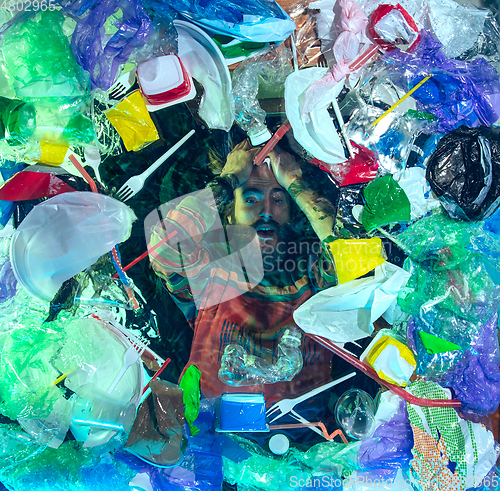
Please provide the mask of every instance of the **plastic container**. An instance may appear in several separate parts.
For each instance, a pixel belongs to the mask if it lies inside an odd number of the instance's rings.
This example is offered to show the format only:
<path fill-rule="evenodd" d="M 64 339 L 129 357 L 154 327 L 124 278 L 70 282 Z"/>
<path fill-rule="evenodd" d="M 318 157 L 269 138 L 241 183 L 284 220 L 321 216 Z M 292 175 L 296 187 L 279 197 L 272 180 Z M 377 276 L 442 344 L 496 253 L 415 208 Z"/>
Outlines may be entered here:
<path fill-rule="evenodd" d="M 191 78 L 177 55 L 166 55 L 148 60 L 138 66 L 137 71 L 138 79 L 141 91 L 148 105 L 148 111 L 160 109 L 155 106 L 165 107 L 192 99 L 197 94 Z"/>
<path fill-rule="evenodd" d="M 355 440 L 359 440 L 369 437 L 372 432 L 374 424 L 375 405 L 370 395 L 364 391 L 359 389 L 350 389 L 343 394 L 338 400 L 335 407 L 335 415 L 338 423 L 349 437 Z"/>
<path fill-rule="evenodd" d="M 78 392 L 78 398 L 75 400 L 72 411 L 72 424 L 79 426 L 90 426 L 102 429 L 107 429 L 117 431 L 127 431 L 131 428 L 135 418 L 136 411 L 134 404 L 121 402 L 111 395 L 101 391 L 95 386 L 91 384 L 85 384 Z"/>
<path fill-rule="evenodd" d="M 223 394 L 221 399 L 220 412 L 220 427 L 218 431 L 242 432 L 265 431 L 269 431 L 265 421 L 265 414 L 266 410 L 264 396 L 263 394 L 236 393 L 232 394 Z"/>

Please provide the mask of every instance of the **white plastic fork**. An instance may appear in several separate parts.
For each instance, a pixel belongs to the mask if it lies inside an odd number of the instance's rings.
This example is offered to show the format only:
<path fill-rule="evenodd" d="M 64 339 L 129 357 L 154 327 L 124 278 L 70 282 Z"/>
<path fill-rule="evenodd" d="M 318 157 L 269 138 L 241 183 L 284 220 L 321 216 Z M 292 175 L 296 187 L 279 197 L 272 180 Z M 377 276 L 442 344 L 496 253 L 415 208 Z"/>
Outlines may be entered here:
<path fill-rule="evenodd" d="M 135 68 L 122 74 L 114 84 L 108 89 L 107 93 L 111 99 L 119 99 L 124 96 L 133 84 L 135 80 Z"/>
<path fill-rule="evenodd" d="M 145 182 L 150 175 L 154 172 L 172 155 L 195 133 L 194 129 L 188 133 L 162 156 L 157 160 L 146 170 L 140 174 L 129 178 L 126 182 L 118 191 L 115 197 L 123 202 L 127 201 L 137 194 L 144 186 Z"/>
<path fill-rule="evenodd" d="M 303 395 L 293 399 L 284 399 L 278 402 L 268 409 L 266 413 L 266 417 L 270 417 L 277 411 L 281 411 L 269 424 L 271 424 L 278 419 L 287 414 L 298 404 L 308 399 L 313 396 L 318 394 L 330 388 L 343 382 L 356 375 L 356 372 L 352 372 L 347 375 L 326 384 L 310 391 Z"/>
<path fill-rule="evenodd" d="M 127 350 L 124 355 L 123 364 L 120 370 L 116 376 L 109 389 L 108 388 L 108 393 L 112 393 L 130 366 L 136 363 L 144 351 L 146 347 L 146 343 L 142 342 L 137 342 L 132 344 Z"/>

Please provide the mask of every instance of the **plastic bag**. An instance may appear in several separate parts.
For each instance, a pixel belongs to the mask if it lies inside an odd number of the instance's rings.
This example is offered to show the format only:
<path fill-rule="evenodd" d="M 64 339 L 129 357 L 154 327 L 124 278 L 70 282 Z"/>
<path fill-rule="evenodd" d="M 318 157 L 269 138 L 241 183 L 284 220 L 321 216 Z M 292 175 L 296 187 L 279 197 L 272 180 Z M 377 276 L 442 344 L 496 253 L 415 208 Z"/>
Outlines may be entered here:
<path fill-rule="evenodd" d="M 295 24 L 282 8 L 276 2 L 269 0 L 247 0 L 243 2 L 233 1 L 217 1 L 205 2 L 198 0 L 175 0 L 170 2 L 171 6 L 188 19 L 209 31 L 229 36 L 238 39 L 256 42 L 283 42 L 295 29 Z"/>
<path fill-rule="evenodd" d="M 36 206 L 23 221 L 14 234 L 11 247 L 11 262 L 17 278 L 23 286 L 32 294 L 47 301 L 51 300 L 63 282 L 92 265 L 99 257 L 108 252 L 118 243 L 125 241 L 130 235 L 132 223 L 136 218 L 131 209 L 122 203 L 108 196 L 87 192 L 73 192 L 56 196 Z"/>
<path fill-rule="evenodd" d="M 392 469 L 407 468 L 412 457 L 413 437 L 405 405 L 402 403 L 397 411 L 390 420 L 379 425 L 375 430 L 371 437 L 363 440 L 359 449 L 358 456 L 358 462 L 362 469 Z M 378 408 L 383 409 L 382 404 Z"/>
<path fill-rule="evenodd" d="M 125 449 L 149 463 L 162 466 L 177 464 L 182 458 L 184 415 L 184 410 L 182 390 L 177 386 L 168 382 L 153 380 L 150 384 L 152 392 L 142 403 L 138 410 L 136 419 L 128 437 Z"/>
<path fill-rule="evenodd" d="M 390 71 L 389 79 L 407 92 L 426 76 L 430 74 L 434 75 L 411 95 L 418 103 L 416 108 L 432 114 L 438 118 L 437 131 L 448 132 L 462 125 L 473 126 L 493 124 L 499 118 L 500 81 L 499 76 L 494 67 L 480 57 L 470 63 L 466 63 L 447 58 L 442 52 L 440 43 L 434 40 L 428 32 L 424 30 L 420 32 L 422 39 L 411 54 L 396 50 L 386 53 L 381 60 Z"/>
<path fill-rule="evenodd" d="M 257 99 L 257 94 L 260 82 L 278 88 L 284 84 L 291 71 L 289 61 L 292 55 L 282 45 L 272 49 L 267 48 L 256 53 L 240 64 L 233 74 L 233 97 L 236 123 L 249 135 L 252 145 L 257 146 L 270 139 L 271 135 L 264 123 L 266 114 L 261 108 Z"/>
<path fill-rule="evenodd" d="M 318 335 L 339 343 L 354 341 L 369 336 L 373 330 L 373 322 L 383 315 L 387 315 L 395 308 L 395 300 L 399 290 L 406 282 L 410 275 L 405 271 L 390 263 L 384 263 L 376 268 L 374 277 L 357 279 L 319 292 L 294 311 L 294 320 L 305 332 Z"/>
<path fill-rule="evenodd" d="M 477 128 L 467 128 L 462 126 L 443 137 L 427 163 L 426 176 L 434 192 L 440 199 L 444 207 L 453 218 L 465 220 L 481 220 L 489 217 L 500 205 L 500 130 L 496 128 L 481 127 Z"/>
<path fill-rule="evenodd" d="M 141 2 L 137 0 L 126 1 L 114 0 L 103 2 L 95 0 L 74 3 L 69 0 L 61 1 L 64 10 L 73 12 L 77 22 L 72 36 L 71 45 L 72 50 L 79 64 L 89 73 L 93 86 L 106 90 L 112 85 L 124 64 L 128 61 L 142 61 L 153 55 L 151 43 L 154 30 L 153 23 L 143 7 Z"/>
<path fill-rule="evenodd" d="M 428 489 L 427 483 L 434 482 L 443 490 L 464 490 L 471 487 L 471 483 L 478 482 L 484 478 L 496 463 L 497 455 L 493 434 L 482 425 L 461 419 L 453 408 L 439 408 L 415 406 L 408 403 L 407 405 L 414 438 L 413 458 L 411 462 L 410 475 L 413 485 L 422 490 Z M 450 399 L 449 391 L 432 382 L 420 380 L 410 385 L 408 389 L 411 393 L 419 397 L 438 399 Z"/>
<path fill-rule="evenodd" d="M 456 397 L 462 401 L 462 409 L 464 413 L 486 415 L 495 412 L 500 403 L 500 354 L 498 345 L 497 328 L 498 314 L 493 314 L 487 323 L 475 332 L 468 349 L 464 350 L 463 354 L 453 369 L 445 374 L 441 379 L 442 385 L 452 388 Z"/>
<path fill-rule="evenodd" d="M 360 277 L 371 271 L 385 262 L 382 250 L 382 241 L 378 238 L 351 240 L 338 239 L 327 244 L 334 262 L 339 284 L 345 283 Z"/>
<path fill-rule="evenodd" d="M 260 357 L 249 353 L 243 346 L 236 344 L 230 344 L 225 347 L 221 360 L 218 379 L 230 386 L 245 386 L 252 385 L 273 384 L 278 382 L 291 381 L 295 375 L 301 371 L 303 364 L 301 345 L 302 334 L 297 328 L 285 329 L 279 341 L 276 354 L 266 349 Z"/>
<path fill-rule="evenodd" d="M 107 111 L 106 116 L 118 132 L 122 138 L 127 151 L 139 151 L 151 143 L 159 139 L 159 134 L 151 118 L 147 109 L 146 104 L 139 90 L 135 90 L 124 99 L 114 108 Z"/>
<path fill-rule="evenodd" d="M 362 223 L 366 230 L 369 232 L 380 226 L 391 223 L 411 220 L 410 205 L 408 198 L 403 190 L 389 173 L 384 176 L 376 179 L 367 185 L 364 191 L 365 205 L 362 214 Z"/>
<path fill-rule="evenodd" d="M 63 31 L 64 15 L 58 11 L 45 10 L 40 12 L 35 16 L 22 22 L 15 23 L 5 34 L 2 49 L 5 61 L 6 74 L 14 92 L 21 100 L 33 102 L 42 99 L 62 103 L 69 103 L 81 100 L 86 97 L 90 89 L 90 82 L 88 74 L 79 64 L 71 52 L 67 38 Z"/>
<path fill-rule="evenodd" d="M 325 68 L 308 68 L 290 74 L 286 80 L 285 87 L 285 106 L 287 117 L 292 127 L 295 140 L 315 158 L 328 164 L 337 164 L 347 161 L 344 148 L 328 110 L 331 105 L 332 99 L 338 96 L 343 87 L 343 83 L 338 83 L 323 94 L 321 99 L 316 100 L 311 112 L 304 118 L 301 111 L 306 89 L 316 80 L 325 74 Z"/>

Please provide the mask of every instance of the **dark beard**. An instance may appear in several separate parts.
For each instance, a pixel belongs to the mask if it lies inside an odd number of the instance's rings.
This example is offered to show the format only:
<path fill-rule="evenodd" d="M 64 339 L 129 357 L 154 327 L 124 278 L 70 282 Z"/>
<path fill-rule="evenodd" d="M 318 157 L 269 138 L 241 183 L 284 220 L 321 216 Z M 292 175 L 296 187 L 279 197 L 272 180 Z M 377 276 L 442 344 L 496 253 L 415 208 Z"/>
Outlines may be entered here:
<path fill-rule="evenodd" d="M 289 257 L 290 244 L 297 239 L 296 234 L 293 229 L 288 223 L 278 228 L 277 235 L 278 239 L 275 247 L 263 244 L 261 248 L 264 272 L 264 276 L 268 276 L 282 271 L 285 263 Z"/>

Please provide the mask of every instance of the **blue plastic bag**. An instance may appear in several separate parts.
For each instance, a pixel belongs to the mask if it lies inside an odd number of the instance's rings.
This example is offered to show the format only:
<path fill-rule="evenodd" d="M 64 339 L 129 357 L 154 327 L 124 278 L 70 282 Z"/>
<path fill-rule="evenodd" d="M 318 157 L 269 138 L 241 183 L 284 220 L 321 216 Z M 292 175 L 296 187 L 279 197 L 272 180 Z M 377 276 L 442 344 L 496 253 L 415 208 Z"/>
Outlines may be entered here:
<path fill-rule="evenodd" d="M 233 0 L 171 0 L 170 5 L 187 19 L 204 28 L 215 33 L 229 36 L 237 39 L 255 42 L 281 42 L 288 38 L 295 29 L 295 25 L 293 21 L 288 15 L 276 2 L 268 0 L 247 0 L 240 2 Z"/>

